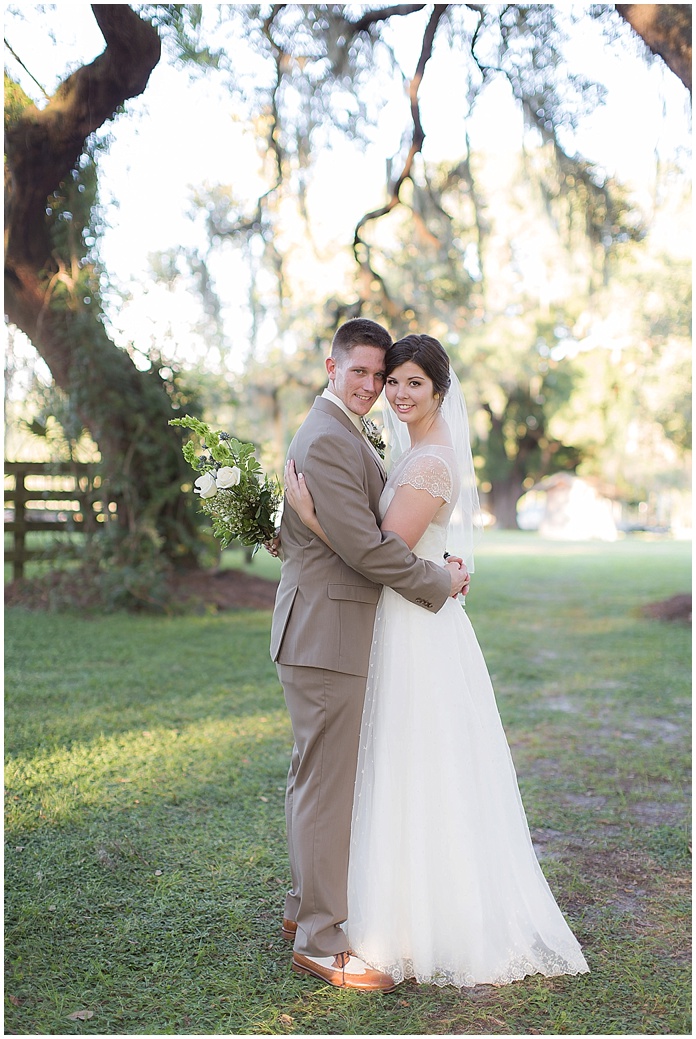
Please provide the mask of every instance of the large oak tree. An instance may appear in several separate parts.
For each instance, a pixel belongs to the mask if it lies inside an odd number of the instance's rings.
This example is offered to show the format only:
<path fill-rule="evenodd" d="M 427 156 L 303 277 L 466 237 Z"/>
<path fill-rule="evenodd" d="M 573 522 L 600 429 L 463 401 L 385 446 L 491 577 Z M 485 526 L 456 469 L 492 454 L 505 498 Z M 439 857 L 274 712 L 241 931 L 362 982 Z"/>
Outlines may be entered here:
<path fill-rule="evenodd" d="M 48 366 L 56 384 L 99 447 L 110 493 L 118 499 L 118 523 L 122 533 L 150 536 L 169 558 L 190 560 L 193 547 L 193 524 L 180 488 L 189 471 L 182 458 L 180 436 L 166 424 L 174 414 L 171 396 L 157 370 L 138 371 L 128 354 L 111 342 L 102 319 L 97 278 L 83 237 L 89 217 L 90 162 L 86 150 L 90 135 L 115 115 L 126 100 L 142 93 L 161 54 L 158 32 L 126 5 L 99 4 L 91 7 L 107 46 L 101 55 L 69 76 L 42 109 L 33 104 L 17 84 L 6 82 L 5 251 L 5 306 L 7 317 L 27 335 Z"/>

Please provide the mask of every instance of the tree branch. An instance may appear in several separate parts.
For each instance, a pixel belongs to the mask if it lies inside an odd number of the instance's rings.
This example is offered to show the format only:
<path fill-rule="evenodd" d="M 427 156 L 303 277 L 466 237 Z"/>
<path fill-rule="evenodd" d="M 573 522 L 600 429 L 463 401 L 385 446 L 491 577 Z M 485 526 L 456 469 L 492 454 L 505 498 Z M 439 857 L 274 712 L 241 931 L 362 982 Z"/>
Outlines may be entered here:
<path fill-rule="evenodd" d="M 142 93 L 160 56 L 161 46 L 156 30 L 126 5 L 93 5 L 93 12 L 106 43 L 105 51 L 90 64 L 80 68 L 62 83 L 47 106 L 41 110 L 30 104 L 6 133 L 6 150 L 9 175 L 7 222 L 7 258 L 11 256 L 15 245 L 18 251 L 13 260 L 39 264 L 46 259 L 45 212 L 46 199 L 53 193 L 74 166 L 83 150 L 86 138 L 112 116 L 126 100 Z M 22 241 L 30 248 L 29 254 L 23 255 Z M 21 230 L 17 236 L 13 236 L 13 227 Z"/>
<path fill-rule="evenodd" d="M 692 4 L 615 4 L 616 10 L 621 16 L 643 40 L 652 53 L 660 56 L 671 70 L 691 92 L 692 86 Z"/>
<path fill-rule="evenodd" d="M 410 148 L 400 175 L 390 190 L 390 196 L 385 205 L 363 215 L 355 228 L 353 246 L 355 258 L 362 270 L 383 284 L 382 280 L 371 267 L 369 260 L 369 248 L 360 235 L 362 228 L 369 222 L 387 214 L 400 203 L 400 191 L 405 181 L 410 178 L 415 157 L 421 151 L 425 136 L 421 121 L 418 95 L 426 65 L 430 58 L 438 25 L 450 5 L 435 5 L 425 31 L 420 55 L 414 75 L 409 85 L 409 95 L 413 125 L 413 134 Z M 359 254 L 361 247 L 364 251 L 363 258 Z M 409 5 L 403 5 L 402 10 Z"/>
<path fill-rule="evenodd" d="M 355 34 L 366 31 L 375 23 L 386 20 L 394 16 L 402 16 L 411 14 L 424 9 L 428 5 L 424 4 L 399 4 L 373 11 L 366 12 L 358 21 L 346 23 L 354 35 Z"/>
<path fill-rule="evenodd" d="M 478 41 L 479 35 L 485 23 L 485 16 L 484 5 L 476 4 L 466 4 L 467 8 L 475 13 L 478 17 L 478 22 L 472 36 L 470 44 L 470 50 L 471 56 L 481 74 L 484 81 L 489 73 L 502 71 L 499 66 L 483 65 L 476 54 L 476 45 Z"/>
<path fill-rule="evenodd" d="M 41 113 L 42 121 L 60 130 L 60 137 L 80 135 L 83 140 L 112 116 L 120 105 L 143 92 L 161 53 L 161 43 L 154 27 L 143 20 L 127 5 L 95 5 L 91 8 L 106 44 L 106 49 L 90 64 L 79 69 L 60 85 L 51 104 Z"/>
<path fill-rule="evenodd" d="M 4 44 L 12 56 L 40 90 L 44 97 L 48 99 L 49 97 L 46 91 L 36 78 L 30 71 L 11 46 L 5 36 L 4 38 Z"/>

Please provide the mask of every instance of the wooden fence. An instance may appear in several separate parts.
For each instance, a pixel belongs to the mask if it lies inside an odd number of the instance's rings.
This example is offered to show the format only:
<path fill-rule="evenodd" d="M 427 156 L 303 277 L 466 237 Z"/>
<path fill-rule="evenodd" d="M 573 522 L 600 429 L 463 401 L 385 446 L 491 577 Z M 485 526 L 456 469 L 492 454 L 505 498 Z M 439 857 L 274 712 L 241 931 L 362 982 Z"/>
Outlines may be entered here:
<path fill-rule="evenodd" d="M 99 468 L 96 464 L 48 462 L 5 462 L 5 475 L 13 482 L 13 486 L 5 486 L 5 532 L 12 535 L 12 548 L 5 552 L 5 562 L 13 564 L 13 579 L 21 578 L 24 573 L 24 565 L 27 560 L 43 555 L 45 550 L 27 547 L 27 534 L 34 532 L 88 533 L 98 530 L 101 525 L 116 518 L 117 503 L 105 493 Z"/>

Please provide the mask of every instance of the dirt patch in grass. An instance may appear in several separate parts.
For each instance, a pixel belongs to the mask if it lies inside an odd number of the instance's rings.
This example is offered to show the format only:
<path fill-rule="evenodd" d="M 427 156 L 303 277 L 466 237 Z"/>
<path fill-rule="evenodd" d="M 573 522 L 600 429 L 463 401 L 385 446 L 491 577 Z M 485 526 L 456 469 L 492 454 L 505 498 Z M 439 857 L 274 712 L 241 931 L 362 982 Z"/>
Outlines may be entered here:
<path fill-rule="evenodd" d="M 661 866 L 649 852 L 612 848 L 585 850 L 577 849 L 575 863 L 584 880 L 591 885 L 592 892 L 587 911 L 589 917 L 609 906 L 634 914 L 634 925 L 640 925 L 645 914 L 652 911 L 652 904 L 687 895 L 690 881 L 690 872 L 687 866 L 670 869 Z"/>
<path fill-rule="evenodd" d="M 690 625 L 692 621 L 692 596 L 689 592 L 675 595 L 667 599 L 642 606 L 640 612 L 643 616 L 663 621 L 671 621 Z"/>

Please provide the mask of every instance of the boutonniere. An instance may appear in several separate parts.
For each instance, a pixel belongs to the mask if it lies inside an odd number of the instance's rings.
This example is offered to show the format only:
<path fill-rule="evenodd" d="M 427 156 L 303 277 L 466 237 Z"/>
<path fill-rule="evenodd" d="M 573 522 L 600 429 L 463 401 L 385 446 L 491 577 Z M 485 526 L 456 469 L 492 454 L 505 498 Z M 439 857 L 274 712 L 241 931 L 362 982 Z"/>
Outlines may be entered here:
<path fill-rule="evenodd" d="M 364 417 L 362 419 L 363 428 L 367 439 L 379 454 L 382 459 L 384 459 L 386 445 L 382 438 L 382 430 L 372 421 Z"/>

